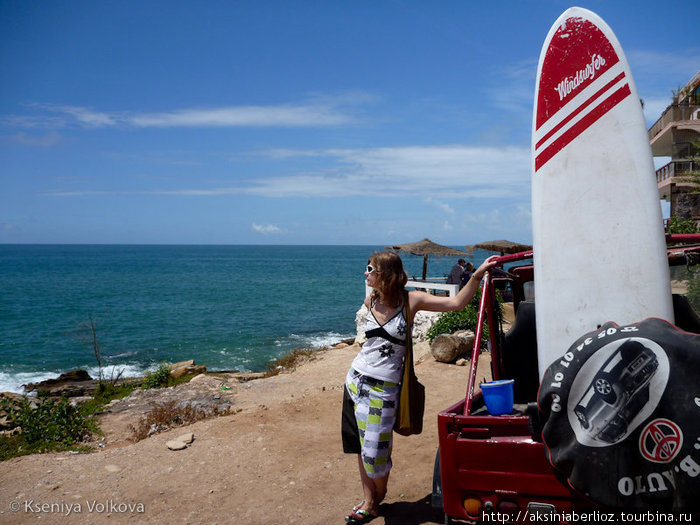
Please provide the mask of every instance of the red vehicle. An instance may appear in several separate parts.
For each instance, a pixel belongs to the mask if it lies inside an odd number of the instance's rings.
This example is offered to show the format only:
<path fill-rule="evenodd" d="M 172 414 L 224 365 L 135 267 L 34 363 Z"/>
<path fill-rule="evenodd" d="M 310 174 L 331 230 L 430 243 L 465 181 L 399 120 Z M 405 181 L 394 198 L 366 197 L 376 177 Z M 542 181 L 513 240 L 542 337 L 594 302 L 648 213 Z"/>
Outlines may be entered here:
<path fill-rule="evenodd" d="M 483 283 L 477 328 L 465 398 L 438 414 L 439 444 L 433 480 L 433 506 L 444 515 L 445 523 L 452 523 L 454 519 L 471 521 L 530 522 L 535 514 L 569 512 L 582 509 L 591 509 L 594 505 L 574 492 L 556 476 L 546 457 L 537 426 L 537 397 L 539 386 L 534 300 L 530 293 L 533 280 L 532 251 L 498 258 L 498 267 L 488 274 Z M 481 336 L 485 320 L 488 324 L 493 379 L 514 379 L 514 410 L 510 416 L 490 416 L 480 391 L 475 391 Z M 700 235 L 668 236 L 668 243 L 696 243 L 668 248 L 670 265 L 696 263 L 700 253 Z M 673 295 L 677 326 L 685 331 L 700 333 L 700 319 L 684 296 Z M 500 289 L 512 295 L 515 317 L 509 329 L 504 333 L 496 296 Z M 501 269 L 509 264 L 507 272 Z"/>

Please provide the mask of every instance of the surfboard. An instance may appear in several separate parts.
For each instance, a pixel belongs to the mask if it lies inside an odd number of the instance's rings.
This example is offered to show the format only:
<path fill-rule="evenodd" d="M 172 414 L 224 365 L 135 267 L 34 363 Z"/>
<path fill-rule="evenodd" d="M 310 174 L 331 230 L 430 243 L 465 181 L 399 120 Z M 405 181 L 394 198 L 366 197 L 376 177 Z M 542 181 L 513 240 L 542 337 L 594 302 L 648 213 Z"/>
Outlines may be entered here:
<path fill-rule="evenodd" d="M 564 12 L 552 26 L 543 45 L 538 64 L 532 132 L 532 204 L 536 321 L 540 380 L 549 365 L 563 356 L 577 338 L 611 320 L 622 326 L 654 316 L 673 322 L 672 300 L 662 218 L 650 145 L 641 105 L 629 66 L 619 42 L 608 25 L 596 13 L 574 6 Z"/>

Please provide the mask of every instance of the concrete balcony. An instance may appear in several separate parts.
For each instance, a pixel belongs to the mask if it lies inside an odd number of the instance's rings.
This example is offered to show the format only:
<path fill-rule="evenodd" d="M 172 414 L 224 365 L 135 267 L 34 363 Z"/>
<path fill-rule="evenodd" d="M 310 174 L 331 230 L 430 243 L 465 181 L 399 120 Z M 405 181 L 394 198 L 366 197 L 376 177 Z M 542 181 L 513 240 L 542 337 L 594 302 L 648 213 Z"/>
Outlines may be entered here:
<path fill-rule="evenodd" d="M 668 201 L 674 188 L 679 186 L 692 187 L 694 184 L 683 179 L 692 171 L 700 171 L 700 164 L 687 160 L 675 160 L 656 170 L 657 185 L 659 189 L 660 198 Z"/>
<path fill-rule="evenodd" d="M 651 127 L 648 132 L 652 150 L 653 156 L 666 156 L 675 157 L 674 144 L 686 143 L 699 139 L 700 129 L 700 105 L 694 104 L 674 104 L 667 107 L 663 114 Z"/>

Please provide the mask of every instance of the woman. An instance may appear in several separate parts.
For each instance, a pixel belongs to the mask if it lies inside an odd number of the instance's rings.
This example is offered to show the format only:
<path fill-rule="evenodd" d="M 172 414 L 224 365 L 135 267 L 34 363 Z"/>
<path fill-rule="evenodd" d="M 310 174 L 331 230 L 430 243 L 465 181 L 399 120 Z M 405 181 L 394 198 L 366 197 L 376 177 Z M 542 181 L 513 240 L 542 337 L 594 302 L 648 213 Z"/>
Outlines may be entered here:
<path fill-rule="evenodd" d="M 473 274 L 465 286 L 453 297 L 441 297 L 418 291 L 405 292 L 404 287 L 407 280 L 400 257 L 392 252 L 374 253 L 369 259 L 365 274 L 368 284 L 374 291 L 363 301 L 369 312 L 367 317 L 366 332 L 367 340 L 353 362 L 347 375 L 343 402 L 342 431 L 344 452 L 357 454 L 364 499 L 346 518 L 347 523 L 355 525 L 369 522 L 378 515 L 378 506 L 386 494 L 391 462 L 395 410 L 400 390 L 406 337 L 412 337 L 407 331 L 408 326 L 412 326 L 414 313 L 420 310 L 442 312 L 462 309 L 471 301 L 485 272 L 495 265 L 495 256 L 487 259 Z M 411 319 L 406 319 L 405 301 L 407 297 Z"/>

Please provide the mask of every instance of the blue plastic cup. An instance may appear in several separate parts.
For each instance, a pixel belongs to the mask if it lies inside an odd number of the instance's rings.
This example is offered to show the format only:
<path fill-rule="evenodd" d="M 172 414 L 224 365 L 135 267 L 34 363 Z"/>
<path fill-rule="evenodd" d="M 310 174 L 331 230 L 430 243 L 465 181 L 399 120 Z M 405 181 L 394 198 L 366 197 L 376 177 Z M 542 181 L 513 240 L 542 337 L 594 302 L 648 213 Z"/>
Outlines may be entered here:
<path fill-rule="evenodd" d="M 490 414 L 495 416 L 507 414 L 511 414 L 513 410 L 513 404 L 514 400 L 513 393 L 513 389 L 514 379 L 502 380 L 487 382 L 480 385 L 483 396 L 487 409 Z"/>

